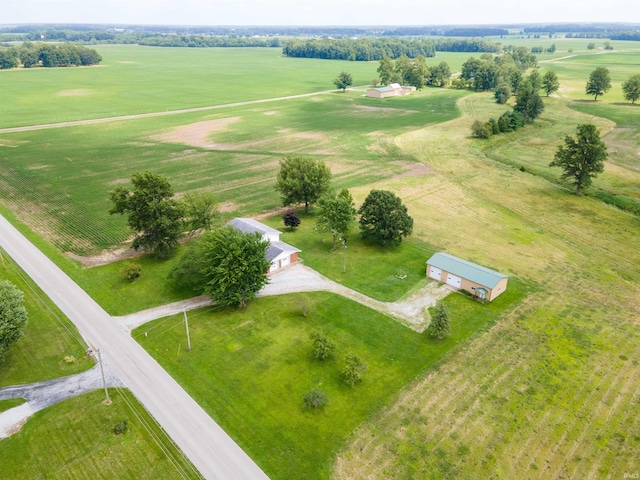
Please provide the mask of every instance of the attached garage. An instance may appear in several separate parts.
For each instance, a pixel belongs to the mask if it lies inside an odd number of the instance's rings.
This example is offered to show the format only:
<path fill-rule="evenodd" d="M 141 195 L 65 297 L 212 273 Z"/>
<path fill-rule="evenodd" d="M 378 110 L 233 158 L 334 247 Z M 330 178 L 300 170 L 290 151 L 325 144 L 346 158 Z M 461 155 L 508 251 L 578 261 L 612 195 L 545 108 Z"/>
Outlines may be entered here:
<path fill-rule="evenodd" d="M 508 276 L 493 270 L 446 253 L 439 252 L 434 254 L 427 262 L 427 276 L 451 287 L 457 290 L 466 290 L 480 299 L 491 301 L 506 290 L 508 281 Z"/>

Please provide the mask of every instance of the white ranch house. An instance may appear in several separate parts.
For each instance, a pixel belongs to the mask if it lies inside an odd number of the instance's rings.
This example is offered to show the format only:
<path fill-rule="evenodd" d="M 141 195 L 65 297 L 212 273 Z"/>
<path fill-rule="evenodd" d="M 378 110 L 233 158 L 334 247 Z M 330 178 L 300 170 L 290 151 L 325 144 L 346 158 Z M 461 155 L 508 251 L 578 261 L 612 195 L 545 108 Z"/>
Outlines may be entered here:
<path fill-rule="evenodd" d="M 281 232 L 253 219 L 247 218 L 235 218 L 226 224 L 235 228 L 242 232 L 247 233 L 259 233 L 262 237 L 262 239 L 270 242 L 266 255 L 267 260 L 271 263 L 268 273 L 276 271 L 298 261 L 298 254 L 300 250 L 286 243 L 280 241 Z"/>

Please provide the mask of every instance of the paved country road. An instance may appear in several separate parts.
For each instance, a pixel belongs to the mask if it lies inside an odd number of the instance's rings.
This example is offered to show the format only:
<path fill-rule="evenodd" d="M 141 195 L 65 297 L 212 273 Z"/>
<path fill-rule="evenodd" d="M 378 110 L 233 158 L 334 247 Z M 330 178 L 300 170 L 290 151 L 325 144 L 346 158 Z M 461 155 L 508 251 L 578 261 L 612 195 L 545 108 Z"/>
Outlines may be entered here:
<path fill-rule="evenodd" d="M 144 349 L 88 295 L 9 223 L 4 217 L 0 216 L 0 245 L 49 297 L 76 326 L 89 345 L 94 349 L 100 349 L 105 362 L 159 423 L 205 478 L 225 480 L 244 479 L 264 479 L 268 478 L 252 460 L 242 450 Z"/>

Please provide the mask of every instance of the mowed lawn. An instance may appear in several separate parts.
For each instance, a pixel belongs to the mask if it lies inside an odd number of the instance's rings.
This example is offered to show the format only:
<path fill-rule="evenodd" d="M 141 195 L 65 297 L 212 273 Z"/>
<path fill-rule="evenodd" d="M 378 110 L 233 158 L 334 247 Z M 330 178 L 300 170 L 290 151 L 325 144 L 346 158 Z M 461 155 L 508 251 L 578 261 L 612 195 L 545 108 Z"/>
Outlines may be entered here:
<path fill-rule="evenodd" d="M 449 350 L 462 348 L 477 331 L 496 321 L 501 313 L 513 309 L 531 289 L 514 279 L 511 289 L 491 305 L 483 305 L 456 294 L 445 298 L 451 312 L 452 335 L 444 341 L 438 341 L 404 327 L 392 319 L 344 298 L 328 293 L 297 294 L 259 298 L 243 309 L 211 308 L 189 313 L 189 326 L 192 350 L 188 352 L 182 314 L 142 325 L 132 335 L 154 356 L 261 467 L 273 479 L 326 479 L 335 455 L 357 426 L 392 399 L 403 386 L 427 368 L 436 366 Z M 364 381 L 353 388 L 342 382 L 340 374 L 346 354 L 358 354 L 368 367 Z M 313 359 L 310 333 L 320 328 L 336 343 L 335 356 L 324 362 Z M 329 395 L 329 404 L 320 410 L 304 409 L 303 395 L 313 388 L 319 388 Z"/>
<path fill-rule="evenodd" d="M 18 480 L 29 480 L 38 478 L 74 479 L 78 478 L 149 479 L 198 479 L 202 478 L 145 410 L 138 403 L 127 389 L 110 389 L 111 405 L 103 404 L 104 394 L 102 390 L 92 392 L 67 400 L 36 413 L 24 426 L 20 432 L 0 441 L 0 462 L 2 477 Z M 114 433 L 115 425 L 127 420 L 128 431 L 120 436 Z"/>

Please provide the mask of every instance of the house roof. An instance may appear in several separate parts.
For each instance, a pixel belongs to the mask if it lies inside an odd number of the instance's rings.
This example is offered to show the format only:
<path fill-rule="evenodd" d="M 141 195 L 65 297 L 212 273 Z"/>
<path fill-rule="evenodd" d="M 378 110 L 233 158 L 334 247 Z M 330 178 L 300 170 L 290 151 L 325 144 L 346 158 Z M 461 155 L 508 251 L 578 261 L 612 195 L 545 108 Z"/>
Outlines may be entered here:
<path fill-rule="evenodd" d="M 267 250 L 266 255 L 267 260 L 271 262 L 279 256 L 284 253 L 288 256 L 296 252 L 300 252 L 300 250 L 290 245 L 283 242 L 278 241 L 276 242 L 271 242 Z"/>
<path fill-rule="evenodd" d="M 492 289 L 504 278 L 508 278 L 508 276 L 493 270 L 443 252 L 437 252 L 427 262 L 427 264 L 443 270 L 471 281 L 478 284 Z"/>
<path fill-rule="evenodd" d="M 253 219 L 249 218 L 235 218 L 230 221 L 226 224 L 232 226 L 236 228 L 244 233 L 254 233 L 256 232 L 262 235 L 269 234 L 273 234 L 280 235 L 281 232 Z"/>
<path fill-rule="evenodd" d="M 375 90 L 381 92 L 386 92 L 395 91 L 395 89 L 390 87 L 391 86 L 387 86 L 383 87 L 379 87 L 372 90 Z"/>

